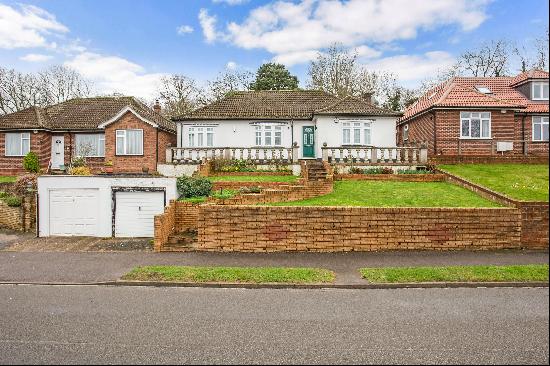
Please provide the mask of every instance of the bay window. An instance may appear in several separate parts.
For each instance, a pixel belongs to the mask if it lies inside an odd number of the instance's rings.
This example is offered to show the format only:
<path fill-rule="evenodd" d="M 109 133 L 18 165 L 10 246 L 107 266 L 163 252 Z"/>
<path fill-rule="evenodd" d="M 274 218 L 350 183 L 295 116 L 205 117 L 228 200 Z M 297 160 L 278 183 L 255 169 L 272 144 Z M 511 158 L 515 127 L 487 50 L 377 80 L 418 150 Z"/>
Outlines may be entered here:
<path fill-rule="evenodd" d="M 105 157 L 105 138 L 104 134 L 75 134 L 75 153 L 77 156 L 88 157 Z"/>
<path fill-rule="evenodd" d="M 189 127 L 188 131 L 188 135 L 189 147 L 214 147 L 214 127 Z"/>
<path fill-rule="evenodd" d="M 549 117 L 539 116 L 533 116 L 532 121 L 532 141 L 549 141 Z"/>
<path fill-rule="evenodd" d="M 30 150 L 30 133 L 26 132 L 21 133 L 5 133 L 5 156 L 25 156 Z"/>
<path fill-rule="evenodd" d="M 476 139 L 491 138 L 491 112 L 461 112 L 460 115 L 461 121 L 460 134 L 461 138 L 466 139 Z"/>
<path fill-rule="evenodd" d="M 116 130 L 116 155 L 143 155 L 143 130 L 139 129 L 129 129 L 125 130 Z"/>
<path fill-rule="evenodd" d="M 549 100 L 549 83 L 547 82 L 532 82 L 532 99 L 535 100 Z"/>
<path fill-rule="evenodd" d="M 347 122 L 342 122 L 342 145 L 371 145 L 371 122 L 351 121 Z"/>
<path fill-rule="evenodd" d="M 282 135 L 283 127 L 279 125 L 261 124 L 263 125 L 255 125 L 255 142 L 256 146 L 282 146 Z"/>

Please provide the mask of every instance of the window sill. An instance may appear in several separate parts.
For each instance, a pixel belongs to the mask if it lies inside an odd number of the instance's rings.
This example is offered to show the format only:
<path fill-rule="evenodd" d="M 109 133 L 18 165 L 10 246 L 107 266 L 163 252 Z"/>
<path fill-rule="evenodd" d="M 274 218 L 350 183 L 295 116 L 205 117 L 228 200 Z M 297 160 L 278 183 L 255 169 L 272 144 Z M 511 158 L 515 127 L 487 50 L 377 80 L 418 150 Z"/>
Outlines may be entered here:
<path fill-rule="evenodd" d="M 467 140 L 465 141 L 472 140 L 493 140 L 493 138 L 491 137 L 482 137 L 478 138 L 474 137 L 475 138 L 464 137 L 460 137 L 459 140 Z"/>
<path fill-rule="evenodd" d="M 535 143 L 549 143 L 550 141 L 550 140 L 533 140 L 530 142 Z"/>

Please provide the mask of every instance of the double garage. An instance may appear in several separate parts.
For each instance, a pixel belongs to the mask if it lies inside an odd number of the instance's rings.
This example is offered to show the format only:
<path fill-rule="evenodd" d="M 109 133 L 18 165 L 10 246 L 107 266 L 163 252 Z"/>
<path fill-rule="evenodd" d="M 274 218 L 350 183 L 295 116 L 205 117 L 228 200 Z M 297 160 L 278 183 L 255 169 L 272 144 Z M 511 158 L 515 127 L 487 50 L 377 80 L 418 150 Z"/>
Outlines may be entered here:
<path fill-rule="evenodd" d="M 177 199 L 176 178 L 142 177 L 74 176 L 40 176 L 38 180 L 38 235 L 42 237 L 51 236 L 150 237 L 154 237 L 154 216 L 163 212 L 165 207 L 171 199 Z"/>

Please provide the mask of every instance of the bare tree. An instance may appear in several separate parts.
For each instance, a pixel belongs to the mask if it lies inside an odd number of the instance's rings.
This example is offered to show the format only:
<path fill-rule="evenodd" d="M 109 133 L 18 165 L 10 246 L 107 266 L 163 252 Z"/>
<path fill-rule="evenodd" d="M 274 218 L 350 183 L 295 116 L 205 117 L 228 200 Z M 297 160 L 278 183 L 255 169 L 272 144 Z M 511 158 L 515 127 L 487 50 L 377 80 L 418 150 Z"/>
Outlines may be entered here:
<path fill-rule="evenodd" d="M 535 60 L 534 67 L 544 70 L 549 71 L 549 62 L 550 64 L 549 57 L 549 28 L 547 27 L 543 35 L 535 40 L 535 47 L 537 56 Z"/>
<path fill-rule="evenodd" d="M 459 68 L 466 74 L 476 77 L 492 77 L 505 76 L 509 70 L 509 66 L 511 51 L 510 42 L 503 40 L 494 41 L 483 43 L 479 48 L 465 52 L 459 57 Z"/>
<path fill-rule="evenodd" d="M 225 97 L 229 93 L 236 91 L 250 90 L 250 86 L 254 79 L 254 73 L 247 71 L 228 70 L 226 69 L 218 74 L 215 79 L 208 81 L 206 87 L 201 96 L 199 102 L 201 104 L 208 104 L 219 100 Z"/>
<path fill-rule="evenodd" d="M 197 105 L 197 100 L 201 92 L 194 80 L 184 75 L 179 74 L 175 74 L 161 79 L 161 85 L 158 92 L 159 100 L 163 106 L 162 111 L 163 114 L 168 117 L 173 117 L 185 114 L 194 109 Z"/>
<path fill-rule="evenodd" d="M 7 69 L 0 67 L 0 113 L 3 114 L 11 113 L 34 106 L 38 106 L 42 107 L 64 101 L 72 98 L 89 96 L 91 92 L 91 83 L 83 78 L 80 74 L 73 70 L 62 66 L 55 66 L 38 73 L 22 73 L 12 69 Z"/>

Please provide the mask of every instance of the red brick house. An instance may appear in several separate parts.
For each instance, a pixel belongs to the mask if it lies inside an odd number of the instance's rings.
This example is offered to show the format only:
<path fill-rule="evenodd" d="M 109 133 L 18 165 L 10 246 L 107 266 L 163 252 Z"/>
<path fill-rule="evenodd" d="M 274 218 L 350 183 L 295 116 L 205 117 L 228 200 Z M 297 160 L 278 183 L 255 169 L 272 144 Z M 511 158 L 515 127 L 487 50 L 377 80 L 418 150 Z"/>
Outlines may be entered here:
<path fill-rule="evenodd" d="M 413 105 L 407 109 L 397 125 L 397 139 L 400 146 L 419 144 L 427 144 L 430 158 L 442 160 L 466 160 L 476 158 L 487 159 L 509 158 L 542 157 L 547 158 L 549 149 L 549 104 L 548 97 L 549 73 L 541 70 L 532 70 L 513 77 L 455 77 L 437 86 L 426 93 Z"/>
<path fill-rule="evenodd" d="M 132 97 L 96 97 L 74 99 L 44 108 L 33 107 L 0 117 L 0 175 L 11 175 L 23 172 L 22 162 L 25 155 L 31 150 L 39 156 L 41 170 L 56 170 L 68 165 L 75 156 L 86 156 L 87 163 L 95 173 L 101 172 L 111 162 L 115 173 L 129 173 L 142 172 L 144 168 L 150 172 L 156 171 L 158 162 L 165 162 L 165 149 L 168 144 L 174 145 L 176 141 L 176 125 L 159 114 L 160 108 L 156 106 L 154 111 Z"/>

